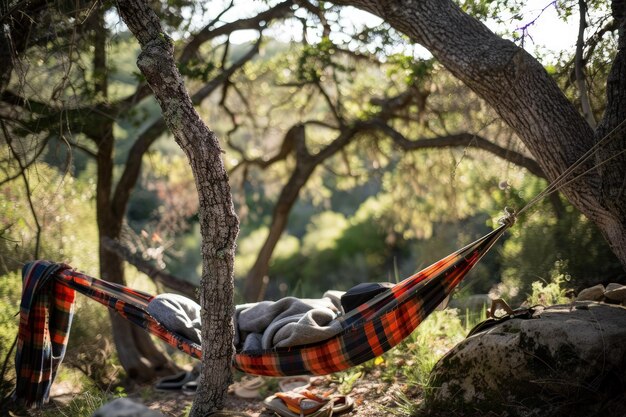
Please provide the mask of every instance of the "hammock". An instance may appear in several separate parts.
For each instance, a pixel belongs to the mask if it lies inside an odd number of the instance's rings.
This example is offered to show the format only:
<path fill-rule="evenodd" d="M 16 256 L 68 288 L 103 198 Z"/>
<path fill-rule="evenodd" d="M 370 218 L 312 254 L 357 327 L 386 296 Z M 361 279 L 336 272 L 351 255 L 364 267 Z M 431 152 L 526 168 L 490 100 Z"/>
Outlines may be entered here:
<path fill-rule="evenodd" d="M 284 376 L 306 374 L 323 375 L 347 369 L 381 355 L 401 342 L 446 298 L 512 223 L 512 219 L 480 239 L 455 252 L 399 283 L 348 313 L 337 318 L 343 330 L 339 334 L 321 342 L 296 347 L 235 352 L 232 366 L 246 373 L 270 376 Z M 20 327 L 16 360 L 18 376 L 15 398 L 28 404 L 45 402 L 56 370 L 65 351 L 71 318 L 75 291 L 95 300 L 174 347 L 199 360 L 202 353 L 201 346 L 166 328 L 145 310 L 153 296 L 149 294 L 82 274 L 65 265 L 40 260 L 24 266 L 24 289 L 20 313 Z M 46 333 L 47 344 L 34 339 L 38 331 Z M 34 364 L 30 358 L 43 356 L 44 360 L 37 359 Z M 37 298 L 45 296 L 43 301 Z"/>

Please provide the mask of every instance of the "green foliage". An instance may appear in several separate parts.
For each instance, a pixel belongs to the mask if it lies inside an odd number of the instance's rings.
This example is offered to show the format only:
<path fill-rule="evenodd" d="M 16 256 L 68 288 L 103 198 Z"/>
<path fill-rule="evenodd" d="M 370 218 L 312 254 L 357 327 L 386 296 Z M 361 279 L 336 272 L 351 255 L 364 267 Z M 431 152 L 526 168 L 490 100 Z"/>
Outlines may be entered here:
<path fill-rule="evenodd" d="M 16 271 L 2 276 L 0 276 L 0 366 L 7 365 L 3 375 L 1 375 L 0 386 L 0 397 L 4 398 L 10 393 L 14 386 L 15 380 L 15 374 L 13 362 L 15 351 L 11 349 L 17 335 L 19 320 L 18 314 L 21 295 L 21 274 Z"/>
<path fill-rule="evenodd" d="M 296 76 L 297 81 L 305 83 L 317 83 L 323 80 L 324 73 L 329 68 L 342 72 L 350 70 L 338 60 L 333 60 L 333 55 L 337 52 L 334 43 L 328 38 L 324 38 L 319 42 L 312 45 L 308 44 L 304 47 L 298 61 Z"/>
<path fill-rule="evenodd" d="M 352 390 L 355 383 L 362 377 L 363 373 L 358 367 L 346 371 L 340 372 L 333 374 L 333 379 L 338 385 L 337 389 L 340 394 L 344 395 L 348 395 Z"/>
<path fill-rule="evenodd" d="M 520 0 L 516 0 L 512 1 L 508 0 L 463 0 L 461 4 L 462 9 L 467 13 L 472 15 L 480 19 L 495 19 L 500 22 L 503 22 L 502 17 L 512 15 L 513 20 L 521 20 L 521 16 L 519 13 L 523 4 Z"/>
<path fill-rule="evenodd" d="M 100 407 L 113 399 L 117 398 L 126 397 L 126 393 L 122 387 L 116 387 L 111 393 L 96 387 L 92 387 L 86 386 L 84 391 L 74 396 L 67 405 L 50 407 L 46 409 L 41 413 L 41 417 L 90 417 Z"/>
<path fill-rule="evenodd" d="M 315 294 L 321 295 L 327 289 L 346 289 L 359 282 L 371 280 L 385 280 L 386 261 L 392 249 L 385 242 L 385 232 L 372 223 L 371 218 L 355 216 L 347 219 L 341 214 L 333 212 L 324 212 L 314 217 L 302 240 L 302 249 L 290 257 L 276 259 L 272 265 L 271 272 L 276 281 L 286 283 L 291 290 L 290 294 L 306 297 Z M 298 292 L 294 293 L 296 287 Z"/>
<path fill-rule="evenodd" d="M 95 190 L 95 182 L 91 179 L 82 180 L 68 176 L 63 176 L 55 169 L 44 163 L 40 163 L 28 171 L 33 205 L 41 229 L 39 258 L 46 258 L 81 266 L 81 269 L 95 272 L 97 264 L 97 232 L 93 201 Z M 4 185 L 3 191 L 6 198 L 0 201 L 0 228 L 3 232 L 0 241 L 0 258 L 4 263 L 4 272 L 16 270 L 23 262 L 33 259 L 37 232 L 36 222 L 33 217 L 23 184 L 15 181 Z"/>
<path fill-rule="evenodd" d="M 546 282 L 536 281 L 531 284 L 531 288 L 532 292 L 527 296 L 527 303 L 532 306 L 537 305 L 550 306 L 548 305 L 563 304 L 571 301 L 567 294 L 572 294 L 571 289 L 564 287 L 571 279 L 569 275 L 563 272 L 565 265 L 561 262 L 557 262 L 554 269 L 552 270 L 550 280 Z"/>
<path fill-rule="evenodd" d="M 552 214 L 550 204 L 544 201 L 535 213 L 521 219 L 519 224 L 512 228 L 510 232 L 511 236 L 505 241 L 500 254 L 503 267 L 501 281 L 513 291 L 509 293 L 509 297 L 519 301 L 532 291 L 532 283 L 539 279 L 547 283 L 559 276 L 563 276 L 562 281 L 567 277 L 568 285 L 577 291 L 587 286 L 619 280 L 623 273 L 621 266 L 595 226 L 577 211 L 563 201 L 564 209 L 559 218 Z M 566 268 L 567 275 L 563 274 Z"/>
<path fill-rule="evenodd" d="M 401 74 L 403 78 L 404 83 L 409 86 L 422 86 L 426 80 L 431 80 L 435 61 L 432 59 L 418 59 L 402 54 L 395 54 L 388 57 L 389 63 L 391 64 L 387 74 L 391 77 L 397 74 Z"/>
<path fill-rule="evenodd" d="M 68 175 L 63 176 L 54 168 L 40 162 L 27 172 L 32 191 L 31 198 L 41 229 L 39 258 L 68 263 L 90 274 L 97 274 L 98 268 L 97 235 L 94 203 L 95 182 L 90 178 L 75 178 Z M 21 297 L 21 263 L 32 260 L 35 256 L 34 251 L 37 233 L 36 227 L 24 189 L 17 181 L 3 185 L 6 199 L 0 200 L 0 219 L 3 235 L 0 241 L 0 257 L 4 271 L 0 278 L 0 360 L 5 360 L 17 331 L 19 306 Z M 61 369 L 60 378 L 64 367 L 77 369 L 87 377 L 86 381 L 101 388 L 109 387 L 121 375 L 110 339 L 110 326 L 107 309 L 79 295 L 76 300 L 75 317 L 70 334 L 66 359 Z M 14 377 L 12 356 L 8 361 L 8 371 L 2 379 L 2 389 L 12 385 Z"/>
<path fill-rule="evenodd" d="M 193 59 L 183 64 L 179 65 L 179 69 L 182 75 L 190 78 L 199 80 L 203 82 L 207 82 L 207 81 L 215 76 L 216 67 L 213 62 L 205 62 Z"/>

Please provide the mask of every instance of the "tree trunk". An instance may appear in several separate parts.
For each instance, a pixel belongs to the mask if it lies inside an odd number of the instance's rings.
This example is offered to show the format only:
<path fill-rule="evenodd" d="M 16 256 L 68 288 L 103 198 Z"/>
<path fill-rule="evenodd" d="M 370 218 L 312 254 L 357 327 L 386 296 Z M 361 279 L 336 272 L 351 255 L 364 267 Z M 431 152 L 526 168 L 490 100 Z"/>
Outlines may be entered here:
<path fill-rule="evenodd" d="M 298 162 L 287 183 L 281 192 L 274 208 L 272 219 L 268 235 L 258 255 L 254 264 L 247 275 L 244 290 L 244 297 L 247 302 L 253 302 L 263 300 L 263 278 L 269 274 L 269 263 L 273 252 L 280 238 L 286 227 L 290 211 L 297 199 L 300 191 L 316 168 L 317 164 L 312 162 L 302 163 Z"/>
<path fill-rule="evenodd" d="M 599 149 L 596 164 L 615 156 L 626 148 L 626 126 L 619 124 L 626 122 L 626 0 L 613 0 L 613 16 L 616 22 L 619 22 L 618 31 L 618 50 L 607 81 L 607 104 L 604 116 L 596 131 L 596 141 L 600 140 L 616 128 L 617 130 L 615 137 Z M 599 167 L 598 171 L 601 179 L 601 196 L 602 202 L 611 212 L 616 214 L 614 224 L 608 224 L 602 231 L 614 250 L 625 266 L 626 252 L 626 191 L 626 154 L 621 154 L 609 163 Z"/>
<path fill-rule="evenodd" d="M 191 417 L 202 417 L 211 411 L 222 408 L 226 391 L 231 380 L 231 364 L 234 350 L 232 344 L 234 331 L 232 322 L 233 304 L 233 264 L 239 225 L 234 209 L 228 178 L 221 156 L 221 149 L 216 136 L 203 122 L 195 110 L 174 60 L 173 42 L 162 31 L 160 20 L 144 0 L 118 0 L 117 4 L 122 18 L 141 45 L 141 52 L 136 63 L 152 89 L 159 104 L 168 127 L 189 159 L 199 196 L 199 219 L 201 227 L 203 267 L 200 299 L 202 310 L 201 316 L 202 320 L 203 364 L 198 390 L 191 412 Z"/>
<path fill-rule="evenodd" d="M 295 151 L 296 165 L 287 183 L 283 188 L 274 209 L 269 233 L 255 262 L 247 276 L 244 291 L 244 297 L 248 302 L 259 301 L 263 296 L 263 278 L 269 273 L 269 263 L 273 252 L 286 226 L 289 214 L 298 197 L 300 191 L 306 183 L 317 166 L 321 164 L 349 144 L 359 130 L 354 126 L 342 128 L 341 132 L 330 144 L 314 155 L 309 154 L 306 144 L 305 126 L 299 124 L 292 127 L 286 136 L 286 143 L 293 143 L 293 148 L 283 148 Z"/>
<path fill-rule="evenodd" d="M 514 44 L 497 36 L 479 21 L 466 14 L 451 0 L 423 0 L 419 1 L 397 0 L 337 0 L 336 3 L 359 7 L 378 15 L 393 27 L 427 48 L 444 66 L 493 107 L 502 118 L 520 137 L 551 181 L 582 156 L 594 143 L 594 132 L 536 59 Z M 562 189 L 569 201 L 598 226 L 622 264 L 626 269 L 626 204 L 608 204 L 610 199 L 624 194 L 624 185 L 617 185 L 595 170 Z M 618 158 L 605 165 L 605 172 L 613 172 L 615 177 L 624 180 L 624 164 Z M 624 149 L 624 140 L 613 140 L 615 148 Z M 587 163 L 578 173 L 592 165 Z M 624 70 L 617 70 L 623 79 Z M 623 6 L 624 0 L 615 0 Z M 606 200 L 605 195 L 615 196 Z"/>
<path fill-rule="evenodd" d="M 175 369 L 173 364 L 154 344 L 148 333 L 111 311 L 110 315 L 112 326 L 113 338 L 120 361 L 129 378 L 144 381 L 152 380 L 158 375 L 169 373 Z M 110 198 L 113 164 L 112 158 L 113 142 L 113 136 L 112 125 L 104 126 L 97 158 L 97 168 L 98 174 L 96 192 L 96 206 L 98 229 L 100 240 L 107 239 L 119 239 L 120 232 L 124 213 L 112 213 Z M 99 252 L 100 276 L 105 280 L 125 285 L 123 261 L 117 254 L 106 249 L 101 242 Z"/>
<path fill-rule="evenodd" d="M 286 197 L 283 202 L 279 199 L 275 206 L 268 234 L 261 249 L 258 254 L 255 262 L 247 274 L 243 292 L 245 302 L 255 302 L 263 300 L 265 294 L 264 287 L 264 277 L 268 276 L 271 257 L 282 234 L 285 230 L 291 208 L 294 204 L 300 190 L 310 176 L 310 174 L 299 184 L 293 186 L 298 187 L 294 198 Z M 284 188 L 281 197 L 282 197 L 286 190 Z"/>
<path fill-rule="evenodd" d="M 147 332 L 110 311 L 113 338 L 120 361 L 129 378 L 141 381 L 149 381 L 160 375 L 170 373 L 175 370 L 175 366 L 156 346 Z M 117 211 L 112 206 L 113 151 L 114 145 L 113 123 L 109 122 L 99 126 L 97 162 L 97 187 L 96 206 L 99 237 L 101 242 L 105 239 L 119 239 L 125 208 Z M 94 40 L 93 74 L 94 90 L 104 100 L 108 95 L 108 78 L 106 62 L 106 42 L 107 36 L 104 20 L 104 8 L 97 8 L 93 16 Z M 100 275 L 103 279 L 120 284 L 125 285 L 123 259 L 100 243 L 99 248 Z"/>

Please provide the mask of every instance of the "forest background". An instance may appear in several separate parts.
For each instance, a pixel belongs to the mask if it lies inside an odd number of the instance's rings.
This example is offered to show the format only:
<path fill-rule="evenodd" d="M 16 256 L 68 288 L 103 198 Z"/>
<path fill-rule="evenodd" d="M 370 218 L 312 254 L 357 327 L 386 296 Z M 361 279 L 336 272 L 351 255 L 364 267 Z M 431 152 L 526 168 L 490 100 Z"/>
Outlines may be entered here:
<path fill-rule="evenodd" d="M 522 144 L 495 112 L 428 54 L 380 20 L 364 18 L 363 12 L 322 2 L 215 2 L 173 1 L 151 2 L 175 42 L 180 68 L 200 115 L 219 136 L 241 226 L 235 260 L 236 302 L 285 296 L 318 297 L 327 289 L 343 290 L 364 281 L 397 281 L 488 232 L 505 206 L 520 207 L 547 186 L 544 174 Z M 200 228 L 197 215 L 198 199 L 189 164 L 167 130 L 159 108 L 135 63 L 140 49 L 109 2 L 43 2 L 23 44 L 19 61 L 2 80 L 0 171 L 0 357 L 3 361 L 2 395 L 10 391 L 13 381 L 10 366 L 17 321 L 22 263 L 37 257 L 65 262 L 91 275 L 112 277 L 136 288 L 159 293 L 171 288 L 192 296 L 201 276 Z M 624 270 L 594 225 L 557 193 L 540 202 L 466 280 L 454 298 L 460 300 L 482 293 L 519 303 L 531 293 L 533 282 L 553 283 L 575 290 L 597 283 L 624 282 Z M 551 1 L 529 9 L 521 1 L 460 1 L 463 10 L 497 26 L 503 35 L 528 48 L 589 121 L 600 120 L 604 110 L 606 79 L 617 43 L 608 2 Z M 171 359 L 148 353 L 151 372 L 113 356 L 114 332 L 105 325 L 106 311 L 81 299 L 66 362 L 103 388 L 125 376 L 147 380 L 170 369 Z M 532 43 L 533 26 L 553 10 L 558 19 L 578 27 L 570 49 L 551 51 Z M 132 332 L 138 347 L 146 340 Z"/>

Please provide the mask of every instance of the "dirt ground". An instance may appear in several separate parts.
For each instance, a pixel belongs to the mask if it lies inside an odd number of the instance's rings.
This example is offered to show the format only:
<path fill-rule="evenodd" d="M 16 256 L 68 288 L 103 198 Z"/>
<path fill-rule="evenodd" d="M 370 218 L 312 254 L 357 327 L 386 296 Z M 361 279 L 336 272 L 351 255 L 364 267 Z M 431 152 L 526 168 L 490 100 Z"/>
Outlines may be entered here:
<path fill-rule="evenodd" d="M 354 409 L 350 412 L 341 415 L 345 416 L 374 417 L 391 415 L 396 407 L 396 400 L 398 393 L 403 393 L 417 404 L 421 399 L 421 394 L 418 389 L 409 387 L 405 384 L 397 382 L 389 383 L 380 380 L 380 376 L 373 372 L 362 376 L 349 386 L 343 385 L 329 377 L 316 377 L 311 380 L 312 391 L 323 394 L 332 394 L 337 393 L 341 390 L 345 391 L 350 390 L 348 395 L 354 399 Z M 127 396 L 132 399 L 162 413 L 166 416 L 177 417 L 183 416 L 190 406 L 194 398 L 179 392 L 158 392 L 151 386 L 139 386 L 127 392 Z M 270 417 L 276 415 L 263 407 L 263 398 L 273 394 L 277 389 L 277 379 L 267 378 L 267 385 L 260 390 L 260 395 L 255 399 L 248 399 L 240 398 L 232 393 L 228 393 L 225 410 L 244 412 L 253 417 Z M 58 392 L 57 396 L 53 394 L 52 400 L 58 403 L 66 402 L 73 397 L 71 393 Z"/>
<path fill-rule="evenodd" d="M 367 376 L 356 381 L 349 395 L 354 399 L 355 408 L 343 416 L 376 417 L 392 414 L 387 408 L 393 408 L 395 404 L 393 394 L 403 390 L 406 394 L 407 387 L 397 383 L 391 384 L 380 382 L 373 378 Z M 160 411 L 167 416 L 181 416 L 194 397 L 172 393 L 156 392 L 152 398 L 147 399 L 135 398 L 140 402 L 142 402 L 150 408 Z M 253 417 L 270 417 L 276 415 L 263 407 L 263 398 L 250 400 L 238 397 L 232 393 L 227 396 L 225 409 L 233 411 L 243 411 Z M 336 391 L 337 384 L 325 378 L 320 378 L 315 381 L 314 391 L 323 393 Z M 270 395 L 274 392 L 266 392 L 265 395 Z"/>
<path fill-rule="evenodd" d="M 395 396 L 399 392 L 403 392 L 411 397 L 420 397 L 419 393 L 414 392 L 410 393 L 406 385 L 398 383 L 391 384 L 379 381 L 375 373 L 366 375 L 356 380 L 349 394 L 354 400 L 355 405 L 353 411 L 342 415 L 365 417 L 384 416 L 392 414 L 389 409 L 395 407 Z M 152 409 L 157 409 L 167 416 L 177 417 L 182 415 L 184 410 L 190 405 L 194 397 L 172 393 L 163 393 L 155 391 L 153 396 L 144 399 L 138 398 L 136 399 Z M 243 399 L 230 392 L 227 396 L 225 409 L 233 411 L 239 411 L 247 413 L 253 417 L 270 417 L 276 415 L 263 407 L 263 397 L 272 395 L 275 391 L 261 390 L 261 394 L 258 399 Z M 318 393 L 333 394 L 338 392 L 339 384 L 326 377 L 312 378 L 312 390 Z M 271 383 L 267 385 L 276 385 Z"/>

